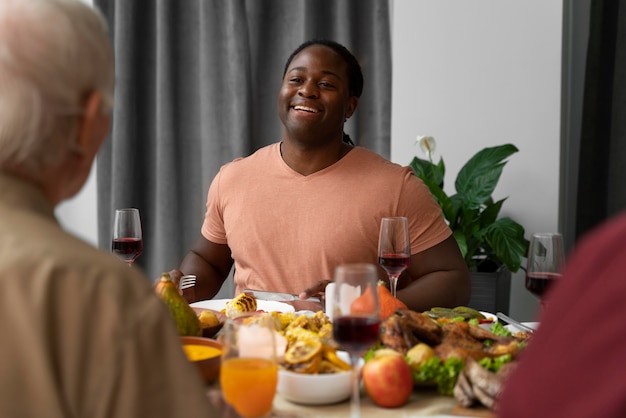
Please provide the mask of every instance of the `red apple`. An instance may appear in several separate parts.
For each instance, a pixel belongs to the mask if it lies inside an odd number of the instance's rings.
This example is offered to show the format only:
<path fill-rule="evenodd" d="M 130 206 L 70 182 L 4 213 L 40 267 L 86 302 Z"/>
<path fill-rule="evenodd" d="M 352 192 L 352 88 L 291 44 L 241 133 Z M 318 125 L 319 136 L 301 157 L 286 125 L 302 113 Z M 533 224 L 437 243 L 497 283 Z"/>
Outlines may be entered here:
<path fill-rule="evenodd" d="M 401 406 L 405 404 L 412 393 L 414 384 L 410 367 L 407 363 L 402 355 L 387 354 L 373 357 L 364 364 L 362 372 L 362 376 L 363 382 L 366 392 L 373 402 L 379 406 L 387 408 L 393 408 Z"/>

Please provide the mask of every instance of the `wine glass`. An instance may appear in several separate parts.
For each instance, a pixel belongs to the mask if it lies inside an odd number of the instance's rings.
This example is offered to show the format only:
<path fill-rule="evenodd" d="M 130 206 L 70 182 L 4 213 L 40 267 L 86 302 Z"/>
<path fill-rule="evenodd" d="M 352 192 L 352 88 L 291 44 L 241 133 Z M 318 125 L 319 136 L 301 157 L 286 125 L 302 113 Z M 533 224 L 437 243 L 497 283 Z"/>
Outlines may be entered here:
<path fill-rule="evenodd" d="M 333 338 L 343 349 L 349 352 L 351 361 L 352 371 L 351 417 L 356 418 L 360 416 L 359 384 L 360 378 L 360 359 L 370 347 L 377 343 L 379 337 L 380 323 L 379 304 L 377 286 L 378 275 L 376 265 L 363 263 L 361 264 L 346 264 L 338 266 L 335 271 L 334 280 L 334 285 L 331 296 L 333 300 L 332 306 L 333 312 Z"/>
<path fill-rule="evenodd" d="M 395 298 L 398 279 L 401 273 L 409 267 L 411 254 L 410 249 L 410 242 L 408 224 L 408 219 L 405 217 L 385 217 L 381 219 L 378 249 L 378 258 L 379 264 L 388 274 L 391 293 Z"/>
<path fill-rule="evenodd" d="M 142 231 L 139 210 L 135 208 L 116 209 L 114 220 L 112 246 L 112 253 L 114 254 L 131 266 L 135 260 L 142 252 L 143 248 Z"/>
<path fill-rule="evenodd" d="M 560 233 L 532 233 L 530 241 L 527 263 L 525 287 L 529 291 L 541 300 L 542 305 L 544 305 L 543 297 L 555 281 L 561 277 L 564 261 L 563 241 Z"/>
<path fill-rule="evenodd" d="M 273 403 L 278 381 L 278 367 L 276 357 L 276 346 L 274 318 L 268 313 L 242 317 L 234 319 L 227 319 L 222 330 L 222 340 L 223 345 L 222 360 L 220 371 L 220 383 L 224 400 L 240 415 L 246 418 L 267 417 L 271 416 Z"/>

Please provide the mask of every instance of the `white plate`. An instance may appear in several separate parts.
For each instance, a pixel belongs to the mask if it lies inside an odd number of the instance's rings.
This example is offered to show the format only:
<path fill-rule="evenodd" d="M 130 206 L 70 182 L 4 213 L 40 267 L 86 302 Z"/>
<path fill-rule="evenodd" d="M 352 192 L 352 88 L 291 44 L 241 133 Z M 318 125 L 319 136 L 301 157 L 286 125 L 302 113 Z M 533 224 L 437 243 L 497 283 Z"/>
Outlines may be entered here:
<path fill-rule="evenodd" d="M 511 332 L 515 333 L 516 332 L 526 332 L 526 330 L 519 328 L 513 324 L 509 324 L 504 327 Z M 539 322 L 522 322 L 522 324 L 536 330 L 539 326 Z"/>
<path fill-rule="evenodd" d="M 480 311 L 480 313 L 484 315 L 487 319 L 491 319 L 492 321 L 490 322 L 479 324 L 480 327 L 484 329 L 489 330 L 491 329 L 492 325 L 498 322 L 497 316 L 493 314 L 485 311 Z"/>
<path fill-rule="evenodd" d="M 261 300 L 257 300 L 257 309 L 262 310 L 268 312 L 294 312 L 295 310 L 293 306 L 286 303 L 274 301 Z M 190 304 L 191 307 L 209 309 L 220 311 L 225 308 L 227 302 L 232 299 L 213 299 L 211 300 L 207 300 L 196 302 Z"/>

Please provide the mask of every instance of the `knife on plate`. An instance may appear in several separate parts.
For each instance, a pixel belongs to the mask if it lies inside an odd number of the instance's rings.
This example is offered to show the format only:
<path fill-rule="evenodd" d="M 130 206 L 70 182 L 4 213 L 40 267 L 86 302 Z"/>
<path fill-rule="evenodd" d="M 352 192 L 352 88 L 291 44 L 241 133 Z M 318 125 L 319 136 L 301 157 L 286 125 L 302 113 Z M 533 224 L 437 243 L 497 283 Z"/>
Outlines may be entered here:
<path fill-rule="evenodd" d="M 530 333 L 534 333 L 536 330 L 512 318 L 501 312 L 497 312 L 496 316 L 500 319 L 524 331 L 526 331 Z"/>
<path fill-rule="evenodd" d="M 320 298 L 316 297 L 311 297 L 307 299 L 300 299 L 298 295 L 286 293 L 266 291 L 249 289 L 246 289 L 242 292 L 261 300 L 276 301 L 297 301 L 316 302 L 320 302 Z"/>

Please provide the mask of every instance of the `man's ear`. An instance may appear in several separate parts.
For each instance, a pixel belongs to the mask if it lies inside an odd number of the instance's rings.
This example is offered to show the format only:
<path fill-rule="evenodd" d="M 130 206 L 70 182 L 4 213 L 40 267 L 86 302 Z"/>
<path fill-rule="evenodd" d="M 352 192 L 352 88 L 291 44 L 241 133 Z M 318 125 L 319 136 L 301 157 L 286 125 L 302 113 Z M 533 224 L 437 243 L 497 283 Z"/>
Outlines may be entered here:
<path fill-rule="evenodd" d="M 350 118 L 355 111 L 357 107 L 359 98 L 355 96 L 351 96 L 348 102 L 348 105 L 346 109 L 346 113 L 345 117 L 346 119 Z"/>
<path fill-rule="evenodd" d="M 77 146 L 80 153 L 92 146 L 92 141 L 94 141 L 94 135 L 97 135 L 101 129 L 100 125 L 104 116 L 101 111 L 103 104 L 103 98 L 101 92 L 95 91 L 89 94 L 83 105 L 84 112 L 79 123 L 77 135 Z M 98 137 L 98 142 L 101 140 Z"/>

